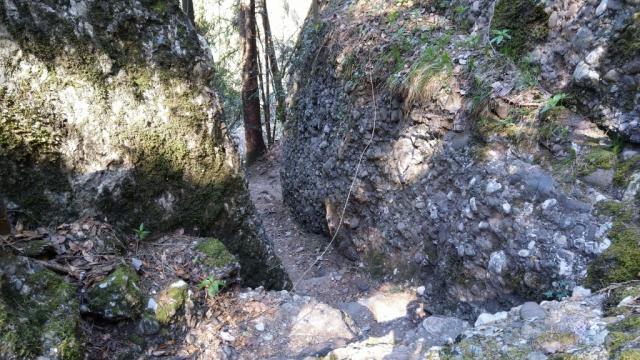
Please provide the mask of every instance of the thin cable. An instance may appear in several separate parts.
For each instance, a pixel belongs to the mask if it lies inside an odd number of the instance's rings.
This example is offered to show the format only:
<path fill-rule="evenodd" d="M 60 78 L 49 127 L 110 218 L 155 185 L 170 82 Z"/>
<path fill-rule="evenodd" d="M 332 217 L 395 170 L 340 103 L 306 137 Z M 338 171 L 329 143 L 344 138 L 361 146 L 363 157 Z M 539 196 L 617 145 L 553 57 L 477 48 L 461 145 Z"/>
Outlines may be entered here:
<path fill-rule="evenodd" d="M 374 115 L 371 136 L 365 147 L 360 155 L 356 168 L 355 173 L 348 192 L 341 214 L 338 226 L 332 238 L 320 256 L 316 257 L 316 260 L 311 265 L 300 277 L 294 284 L 292 290 L 295 290 L 297 286 L 305 277 L 312 268 L 317 264 L 319 260 L 323 258 L 326 253 L 332 245 L 336 238 L 342 225 L 347 206 L 355 184 L 357 180 L 360 168 L 364 155 L 372 143 L 375 133 L 377 121 L 377 108 L 376 95 L 371 73 L 369 73 L 369 79 L 370 81 L 374 106 Z"/>

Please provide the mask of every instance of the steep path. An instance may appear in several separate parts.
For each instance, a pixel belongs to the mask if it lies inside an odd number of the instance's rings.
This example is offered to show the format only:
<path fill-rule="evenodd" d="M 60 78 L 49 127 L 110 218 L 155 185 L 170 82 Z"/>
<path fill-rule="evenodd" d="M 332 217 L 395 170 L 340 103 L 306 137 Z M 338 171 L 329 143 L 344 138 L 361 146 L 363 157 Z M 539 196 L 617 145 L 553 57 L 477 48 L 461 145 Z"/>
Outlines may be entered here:
<path fill-rule="evenodd" d="M 265 158 L 259 161 L 248 170 L 248 178 L 251 196 L 263 223 L 265 230 L 274 243 L 277 254 L 282 261 L 292 281 L 297 284 L 296 289 L 297 293 L 311 296 L 323 302 L 333 305 L 353 301 L 374 286 L 375 281 L 358 268 L 358 264 L 347 260 L 331 247 L 322 258 L 316 261 L 328 243 L 329 239 L 322 235 L 307 233 L 295 223 L 288 209 L 283 203 L 280 177 L 281 159 L 281 147 L 278 143 Z"/>

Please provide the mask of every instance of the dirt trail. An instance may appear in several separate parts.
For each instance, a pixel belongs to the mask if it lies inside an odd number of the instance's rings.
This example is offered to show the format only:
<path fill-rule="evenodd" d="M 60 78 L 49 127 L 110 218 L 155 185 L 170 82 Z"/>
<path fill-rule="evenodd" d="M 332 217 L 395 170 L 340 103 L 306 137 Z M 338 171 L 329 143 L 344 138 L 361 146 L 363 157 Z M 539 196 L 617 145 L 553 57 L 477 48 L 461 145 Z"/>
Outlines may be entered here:
<path fill-rule="evenodd" d="M 287 272 L 294 283 L 299 282 L 295 290 L 297 293 L 312 296 L 323 302 L 334 305 L 356 300 L 374 287 L 374 281 L 359 268 L 357 263 L 347 260 L 332 247 L 314 266 L 314 261 L 318 258 L 329 242 L 328 236 L 308 233 L 294 221 L 288 209 L 283 203 L 280 177 L 281 157 L 281 147 L 278 143 L 272 149 L 269 154 L 248 169 L 248 178 L 251 196 L 263 223 L 265 230 L 274 243 L 277 254 L 281 259 Z M 313 265 L 300 282 L 300 277 Z"/>

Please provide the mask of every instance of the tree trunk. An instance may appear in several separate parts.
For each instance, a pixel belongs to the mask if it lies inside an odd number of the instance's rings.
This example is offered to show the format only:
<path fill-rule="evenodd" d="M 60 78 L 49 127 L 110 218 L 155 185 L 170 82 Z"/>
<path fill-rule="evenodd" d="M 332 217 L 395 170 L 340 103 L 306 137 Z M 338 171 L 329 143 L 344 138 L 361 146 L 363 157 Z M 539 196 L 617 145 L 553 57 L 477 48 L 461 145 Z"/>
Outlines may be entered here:
<path fill-rule="evenodd" d="M 267 56 L 265 56 L 265 66 L 263 67 L 261 63 L 261 57 L 262 56 L 258 55 L 258 65 L 260 70 L 260 74 L 259 78 L 262 97 L 263 108 L 265 129 L 267 139 L 267 143 L 269 146 L 272 144 L 270 120 L 270 92 L 269 73 L 268 66 L 269 60 Z"/>
<path fill-rule="evenodd" d="M 11 232 L 11 227 L 9 222 L 4 199 L 2 195 L 0 195 L 0 235 L 9 235 Z"/>
<path fill-rule="evenodd" d="M 272 142 L 275 138 L 275 130 L 277 121 L 284 123 L 286 119 L 285 100 L 285 93 L 282 84 L 282 78 L 280 74 L 271 32 L 266 4 L 266 0 L 258 0 L 260 12 L 262 17 L 262 21 L 264 29 L 265 47 L 266 56 L 268 56 L 268 61 L 272 76 L 276 100 L 276 120 L 273 125 L 273 129 Z"/>
<path fill-rule="evenodd" d="M 194 11 L 193 0 L 182 0 L 182 8 L 184 13 L 188 16 L 191 21 L 195 24 L 195 15 Z"/>
<path fill-rule="evenodd" d="M 315 23 L 317 24 L 319 20 L 319 3 L 318 5 L 319 0 L 312 0 L 311 6 L 311 10 L 314 22 Z"/>
<path fill-rule="evenodd" d="M 244 115 L 245 139 L 246 158 L 248 163 L 252 163 L 266 151 L 266 148 L 263 137 L 260 115 L 260 104 L 258 82 L 257 48 L 256 35 L 255 6 L 255 0 L 242 0 L 240 7 L 242 14 L 241 18 L 243 21 L 243 31 L 241 31 L 243 45 L 242 96 Z"/>

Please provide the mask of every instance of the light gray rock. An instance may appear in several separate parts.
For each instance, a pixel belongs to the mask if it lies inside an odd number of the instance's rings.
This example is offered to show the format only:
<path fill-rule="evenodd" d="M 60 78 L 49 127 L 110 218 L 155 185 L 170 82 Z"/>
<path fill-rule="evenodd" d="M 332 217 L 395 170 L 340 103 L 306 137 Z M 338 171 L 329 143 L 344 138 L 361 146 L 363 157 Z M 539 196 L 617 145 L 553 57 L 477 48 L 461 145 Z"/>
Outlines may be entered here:
<path fill-rule="evenodd" d="M 610 169 L 597 169 L 592 173 L 582 178 L 586 183 L 596 186 L 603 187 L 607 187 L 611 185 L 613 181 L 614 174 L 614 170 Z"/>
<path fill-rule="evenodd" d="M 545 319 L 546 313 L 544 309 L 538 304 L 534 302 L 527 302 L 520 306 L 520 315 L 523 320 Z"/>
<path fill-rule="evenodd" d="M 449 343 L 453 343 L 456 338 L 465 330 L 469 327 L 468 323 L 457 318 L 438 316 L 430 316 L 423 320 L 422 325 L 431 341 L 432 341 L 437 345 L 443 345 Z"/>
<path fill-rule="evenodd" d="M 506 320 L 508 317 L 508 313 L 504 311 L 500 312 L 498 312 L 494 314 L 487 313 L 483 313 L 479 315 L 474 324 L 475 327 L 484 326 L 492 324 Z"/>

